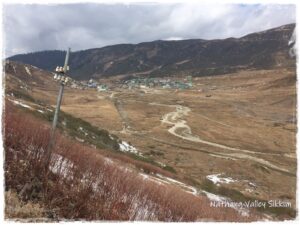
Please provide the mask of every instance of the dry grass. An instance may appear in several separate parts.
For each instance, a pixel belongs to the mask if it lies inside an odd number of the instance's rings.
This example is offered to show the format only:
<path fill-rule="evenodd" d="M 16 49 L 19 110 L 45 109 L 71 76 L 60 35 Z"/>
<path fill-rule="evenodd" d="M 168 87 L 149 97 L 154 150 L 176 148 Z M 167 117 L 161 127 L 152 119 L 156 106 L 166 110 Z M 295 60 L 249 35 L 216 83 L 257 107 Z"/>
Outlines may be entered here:
<path fill-rule="evenodd" d="M 278 69 L 271 70 L 240 71 L 239 73 L 195 78 L 193 89 L 180 91 L 156 89 L 146 94 L 141 94 L 139 90 L 114 89 L 114 98 L 122 102 L 124 111 L 127 115 L 132 130 L 139 132 L 139 136 L 132 134 L 123 134 L 119 132 L 122 128 L 121 119 L 109 98 L 112 92 L 100 93 L 94 90 L 84 90 L 66 89 L 62 106 L 63 111 L 69 113 L 75 117 L 83 119 L 98 127 L 109 130 L 139 149 L 144 155 L 153 150 L 147 146 L 155 146 L 155 150 L 163 152 L 164 156 L 151 156 L 155 160 L 166 164 L 176 169 L 178 177 L 185 177 L 193 179 L 200 183 L 205 176 L 212 174 L 223 173 L 238 180 L 248 180 L 260 186 L 252 193 L 245 191 L 248 187 L 245 182 L 237 182 L 225 185 L 251 197 L 265 199 L 273 198 L 278 199 L 285 195 L 289 196 L 295 206 L 296 186 L 296 176 L 288 176 L 284 173 L 279 173 L 269 168 L 267 173 L 258 168 L 262 165 L 249 160 L 229 160 L 213 156 L 207 153 L 233 153 L 202 144 L 183 140 L 167 132 L 169 128 L 160 121 L 163 115 L 175 109 L 150 105 L 149 103 L 156 102 L 170 105 L 179 104 L 191 108 L 191 112 L 183 118 L 191 128 L 193 134 L 200 137 L 204 140 L 248 150 L 295 155 L 296 149 L 296 125 L 295 121 L 296 99 L 296 74 L 294 70 Z M 31 94 L 33 99 L 54 105 L 58 88 L 50 87 L 46 86 L 36 86 Z M 272 155 L 256 155 L 274 164 L 286 168 L 296 175 L 297 165 L 295 158 Z M 19 90 L 19 84 L 13 88 Z M 207 95 L 212 95 L 208 99 Z"/>
<path fill-rule="evenodd" d="M 8 190 L 10 191 L 5 192 L 5 217 L 6 219 L 21 218 L 41 218 L 45 216 L 45 212 L 42 206 L 38 203 L 29 202 L 25 203 L 20 200 L 16 192 L 14 191 Z"/>
<path fill-rule="evenodd" d="M 171 185 L 161 185 L 149 180 L 145 180 L 135 171 L 116 162 L 107 161 L 97 150 L 69 140 L 61 134 L 57 135 L 55 148 L 53 153 L 49 171 L 43 171 L 43 154 L 48 144 L 49 132 L 49 127 L 42 122 L 31 116 L 17 111 L 15 107 L 7 103 L 5 114 L 5 190 L 15 190 L 24 202 L 29 201 L 35 204 L 42 202 L 47 209 L 47 216 L 62 219 L 109 220 L 132 220 L 187 221 L 207 220 L 222 221 L 247 221 L 256 219 L 256 217 L 245 218 L 241 216 L 234 210 L 229 208 L 219 209 L 210 207 L 208 198 L 193 195 Z M 6 218 L 11 218 L 13 213 L 6 213 Z M 23 215 L 26 217 L 34 217 L 33 213 Z M 40 215 L 41 211 L 37 210 L 35 215 Z M 6 198 L 14 204 L 12 198 Z M 34 211 L 35 205 L 29 208 Z M 7 206 L 11 203 L 6 202 Z"/>

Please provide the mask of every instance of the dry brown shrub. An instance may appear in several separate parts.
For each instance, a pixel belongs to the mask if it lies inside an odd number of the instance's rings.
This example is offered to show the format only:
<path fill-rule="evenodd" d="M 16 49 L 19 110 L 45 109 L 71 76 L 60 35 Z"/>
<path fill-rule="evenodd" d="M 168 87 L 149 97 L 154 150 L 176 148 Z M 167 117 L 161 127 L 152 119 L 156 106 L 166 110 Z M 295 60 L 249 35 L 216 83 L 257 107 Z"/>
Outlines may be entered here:
<path fill-rule="evenodd" d="M 6 192 L 5 193 L 5 217 L 6 219 L 11 218 L 9 219 L 16 218 L 41 218 L 45 216 L 45 212 L 43 206 L 42 207 L 39 203 L 35 203 L 29 202 L 25 203 L 20 200 L 16 192 L 10 190 Z"/>
<path fill-rule="evenodd" d="M 225 221 L 244 221 L 251 220 L 255 218 L 245 218 L 239 215 L 235 210 L 228 208 L 217 209 L 210 207 L 209 200 L 205 197 L 193 195 L 171 185 L 160 184 L 143 178 L 140 173 L 120 162 L 133 163 L 132 159 L 112 154 L 117 159 L 111 163 L 97 150 L 73 141 L 58 133 L 56 137 L 56 142 L 50 165 L 52 169 L 47 177 L 42 169 L 43 165 L 42 157 L 48 143 L 49 133 L 49 126 L 45 126 L 44 122 L 38 120 L 30 115 L 18 111 L 7 103 L 5 115 L 5 185 L 6 190 L 16 189 L 19 194 L 26 184 L 30 183 L 34 179 L 38 179 L 41 183 L 39 193 L 36 198 L 32 199 L 32 192 L 27 195 L 30 201 L 43 202 L 51 216 L 63 219 L 108 220 L 148 220 L 171 221 L 195 221 L 202 220 Z M 159 173 L 166 174 L 158 169 Z M 12 214 L 8 213 L 8 217 Z"/>

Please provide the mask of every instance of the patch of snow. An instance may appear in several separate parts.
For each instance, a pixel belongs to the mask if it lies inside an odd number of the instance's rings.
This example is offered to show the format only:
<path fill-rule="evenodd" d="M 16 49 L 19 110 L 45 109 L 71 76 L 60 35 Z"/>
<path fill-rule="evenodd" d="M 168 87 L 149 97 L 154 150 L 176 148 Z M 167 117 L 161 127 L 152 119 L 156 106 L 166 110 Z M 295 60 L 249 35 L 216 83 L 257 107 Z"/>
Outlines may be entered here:
<path fill-rule="evenodd" d="M 192 195 L 196 195 L 198 194 L 198 190 L 195 187 L 187 185 L 187 184 L 181 182 L 171 178 L 164 176 L 160 174 L 156 174 L 158 177 L 164 181 L 165 181 L 170 184 L 174 184 L 180 187 L 187 192 L 194 194 Z"/>
<path fill-rule="evenodd" d="M 144 199 L 141 201 L 138 197 L 134 197 L 134 198 L 132 201 L 131 206 L 129 212 L 129 221 L 143 221 L 147 220 L 152 221 L 157 221 L 158 219 L 158 218 L 155 212 L 157 207 L 156 204 L 151 201 Z"/>
<path fill-rule="evenodd" d="M 28 67 L 25 66 L 25 71 L 26 69 L 27 74 L 31 76 L 32 75 L 31 72 Z"/>
<path fill-rule="evenodd" d="M 164 176 L 160 174 L 155 174 L 160 178 L 166 180 L 172 183 L 175 183 L 181 185 L 185 185 L 185 184 L 181 182 L 171 178 Z"/>
<path fill-rule="evenodd" d="M 20 88 L 26 90 L 27 90 L 27 87 L 23 87 L 25 86 L 20 85 Z"/>
<path fill-rule="evenodd" d="M 88 136 L 88 133 L 81 127 L 80 127 L 77 129 L 84 133 L 85 136 Z"/>
<path fill-rule="evenodd" d="M 44 114 L 44 111 L 40 110 L 36 110 L 39 112 L 43 114 Z"/>
<path fill-rule="evenodd" d="M 149 175 L 148 175 L 141 173 L 140 174 L 143 178 L 144 180 L 149 179 Z"/>
<path fill-rule="evenodd" d="M 11 101 L 15 104 L 18 105 L 22 106 L 22 107 L 31 109 L 33 108 L 19 101 L 15 100 L 9 100 Z"/>
<path fill-rule="evenodd" d="M 203 193 L 210 199 L 208 200 L 219 202 L 224 202 L 229 200 L 228 198 L 217 195 L 209 192 L 205 191 L 202 190 L 202 194 Z"/>
<path fill-rule="evenodd" d="M 111 140 L 115 140 L 115 139 L 110 133 L 109 136 Z"/>
<path fill-rule="evenodd" d="M 161 185 L 170 184 L 170 183 L 166 181 L 161 179 L 147 174 L 141 173 L 138 174 L 141 176 L 142 176 L 143 180 L 148 180 L 154 182 L 159 185 Z"/>
<path fill-rule="evenodd" d="M 248 188 L 244 190 L 248 192 L 250 193 L 254 191 L 253 190 L 249 188 Z"/>
<path fill-rule="evenodd" d="M 218 177 L 222 175 L 223 174 L 213 174 L 211 175 L 206 176 L 206 178 L 213 182 L 214 184 L 223 183 L 227 183 L 225 184 L 231 183 L 237 181 L 235 180 L 230 177 Z"/>
<path fill-rule="evenodd" d="M 249 185 L 253 187 L 257 187 L 255 183 L 251 182 L 249 182 Z"/>
<path fill-rule="evenodd" d="M 162 163 L 163 162 L 155 161 L 162 167 L 166 167 L 166 164 Z"/>
<path fill-rule="evenodd" d="M 68 178 L 72 179 L 72 177 L 71 175 L 73 166 L 74 166 L 72 162 L 58 154 L 53 153 L 51 157 L 51 161 L 49 167 L 49 168 L 53 173 L 58 174 L 60 174 L 65 178 L 69 177 Z"/>
<path fill-rule="evenodd" d="M 13 69 L 16 74 L 16 68 L 13 64 Z"/>
<path fill-rule="evenodd" d="M 84 142 L 84 140 L 77 137 L 75 137 L 76 140 L 82 143 Z"/>
<path fill-rule="evenodd" d="M 125 141 L 121 141 L 123 142 L 119 143 L 120 151 L 127 152 L 135 153 L 136 154 L 138 153 L 137 149 L 126 142 Z"/>

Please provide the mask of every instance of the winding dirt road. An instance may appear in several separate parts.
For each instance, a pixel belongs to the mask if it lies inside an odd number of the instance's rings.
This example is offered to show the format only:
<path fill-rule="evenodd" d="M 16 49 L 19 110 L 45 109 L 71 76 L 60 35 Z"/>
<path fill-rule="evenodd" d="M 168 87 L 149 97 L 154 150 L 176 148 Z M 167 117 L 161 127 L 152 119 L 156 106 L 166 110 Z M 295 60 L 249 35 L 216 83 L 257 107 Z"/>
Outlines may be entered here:
<path fill-rule="evenodd" d="M 148 103 L 151 105 L 170 107 L 175 108 L 176 110 L 166 114 L 162 118 L 162 123 L 166 124 L 173 125 L 172 127 L 168 129 L 168 132 L 175 136 L 183 139 L 189 141 L 200 143 L 230 151 L 234 151 L 236 153 L 229 153 L 218 152 L 218 154 L 227 157 L 231 157 L 241 159 L 246 159 L 254 161 L 272 169 L 283 172 L 287 172 L 290 173 L 290 171 L 284 168 L 275 165 L 264 159 L 252 155 L 269 155 L 267 156 L 274 155 L 283 157 L 287 157 L 285 155 L 273 153 L 256 152 L 232 147 L 204 140 L 197 136 L 192 133 L 191 128 L 187 124 L 183 117 L 188 115 L 191 110 L 189 107 L 178 105 L 169 105 L 157 103 Z M 215 151 L 210 153 L 216 153 Z"/>

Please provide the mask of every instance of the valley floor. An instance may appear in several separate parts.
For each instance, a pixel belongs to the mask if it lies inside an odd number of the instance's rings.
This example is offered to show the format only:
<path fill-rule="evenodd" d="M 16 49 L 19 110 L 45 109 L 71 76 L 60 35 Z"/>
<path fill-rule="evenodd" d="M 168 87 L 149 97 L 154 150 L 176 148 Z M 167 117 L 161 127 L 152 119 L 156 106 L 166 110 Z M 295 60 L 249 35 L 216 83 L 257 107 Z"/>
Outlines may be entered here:
<path fill-rule="evenodd" d="M 285 69 L 275 70 L 245 71 L 238 73 L 212 77 L 194 78 L 193 88 L 189 90 L 159 89 L 142 88 L 130 90 L 117 88 L 106 92 L 98 92 L 94 90 L 81 90 L 66 88 L 62 105 L 63 111 L 88 122 L 95 126 L 105 129 L 130 144 L 139 153 L 163 165 L 167 165 L 176 171 L 177 178 L 194 187 L 226 196 L 236 201 L 242 201 L 246 199 L 278 200 L 291 202 L 292 208 L 295 209 L 297 159 L 296 154 L 296 75 L 294 71 Z M 52 87 L 48 89 L 44 87 L 35 87 L 29 94 L 34 98 L 54 107 L 57 93 L 57 87 Z"/>
<path fill-rule="evenodd" d="M 82 92 L 66 91 L 62 110 L 84 119 L 95 125 L 105 128 L 126 140 L 139 149 L 142 153 L 150 155 L 161 162 L 172 166 L 180 174 L 184 177 L 188 177 L 200 182 L 204 178 L 209 175 L 222 173 L 237 180 L 227 185 L 236 189 L 249 196 L 259 197 L 263 199 L 282 198 L 292 200 L 295 204 L 296 182 L 296 88 L 295 83 L 296 75 L 292 71 L 283 70 L 279 71 L 249 71 L 222 76 L 198 78 L 192 90 L 165 90 L 161 89 L 147 90 L 116 90 L 112 93 Z M 250 186 L 245 180 L 254 183 L 255 187 Z"/>

